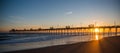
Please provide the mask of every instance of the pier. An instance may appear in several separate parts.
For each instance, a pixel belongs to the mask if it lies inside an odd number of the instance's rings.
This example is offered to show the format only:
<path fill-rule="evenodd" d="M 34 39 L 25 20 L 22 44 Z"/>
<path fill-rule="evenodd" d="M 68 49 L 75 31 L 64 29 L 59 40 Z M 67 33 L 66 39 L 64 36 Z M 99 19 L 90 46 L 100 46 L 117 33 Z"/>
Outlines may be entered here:
<path fill-rule="evenodd" d="M 67 26 L 64 28 L 55 28 L 51 27 L 48 29 L 40 29 L 42 28 L 38 29 L 34 29 L 26 30 L 27 29 L 21 30 L 16 30 L 14 29 L 10 30 L 10 33 L 38 33 L 43 34 L 56 35 L 93 35 L 97 33 L 98 34 L 102 34 L 103 35 L 107 33 L 108 35 L 111 34 L 117 35 L 118 32 L 120 32 L 120 26 L 99 26 L 93 27 L 95 26 L 81 27 L 73 27 Z"/>

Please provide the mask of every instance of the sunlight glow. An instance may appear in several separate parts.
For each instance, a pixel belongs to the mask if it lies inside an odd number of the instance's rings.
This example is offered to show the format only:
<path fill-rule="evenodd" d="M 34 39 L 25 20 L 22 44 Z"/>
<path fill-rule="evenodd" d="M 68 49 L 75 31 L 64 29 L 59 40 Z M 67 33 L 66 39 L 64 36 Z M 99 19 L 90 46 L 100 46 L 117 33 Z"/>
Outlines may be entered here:
<path fill-rule="evenodd" d="M 103 36 L 101 35 L 96 34 L 95 36 L 95 40 L 99 40 L 103 38 Z"/>
<path fill-rule="evenodd" d="M 99 40 L 99 36 L 97 34 L 95 38 L 97 39 L 95 40 Z"/>
<path fill-rule="evenodd" d="M 95 28 L 95 32 L 99 32 L 99 29 L 97 28 Z"/>

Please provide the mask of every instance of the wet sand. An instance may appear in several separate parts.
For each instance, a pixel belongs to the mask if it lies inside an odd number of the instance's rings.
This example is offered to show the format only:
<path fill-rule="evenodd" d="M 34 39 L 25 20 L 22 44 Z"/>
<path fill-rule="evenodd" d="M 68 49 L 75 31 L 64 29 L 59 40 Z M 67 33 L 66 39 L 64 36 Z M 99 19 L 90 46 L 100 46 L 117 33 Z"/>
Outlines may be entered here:
<path fill-rule="evenodd" d="M 120 36 L 115 36 L 117 37 L 110 37 L 104 38 L 100 40 L 91 41 L 87 42 L 82 42 L 73 44 L 65 45 L 53 46 L 41 48 L 34 49 L 24 50 L 19 51 L 5 52 L 8 53 L 120 53 Z"/>

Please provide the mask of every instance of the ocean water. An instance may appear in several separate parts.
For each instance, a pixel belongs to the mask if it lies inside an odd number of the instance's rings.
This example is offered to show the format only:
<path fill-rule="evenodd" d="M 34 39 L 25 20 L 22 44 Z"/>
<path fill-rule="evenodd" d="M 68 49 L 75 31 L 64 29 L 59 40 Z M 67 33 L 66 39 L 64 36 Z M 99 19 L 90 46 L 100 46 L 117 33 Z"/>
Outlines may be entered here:
<path fill-rule="evenodd" d="M 115 33 L 106 33 L 96 34 L 84 33 L 86 34 L 81 33 L 77 34 L 79 33 L 75 34 L 77 33 L 69 34 L 60 34 L 62 35 L 58 34 L 36 34 L 38 33 L 34 34 L 22 34 L 18 33 L 20 34 L 15 33 L 17 34 L 5 33 L 0 33 L 0 52 L 6 52 L 11 51 L 22 50 L 31 49 L 45 47 L 58 45 L 71 44 L 80 42 L 84 42 L 89 41 L 96 40 L 96 38 L 99 39 L 106 37 L 116 36 Z M 117 34 L 120 36 L 120 33 Z"/>
<path fill-rule="evenodd" d="M 72 37 L 69 35 L 70 36 L 66 35 L 55 35 L 41 34 L 11 34 L 7 33 L 4 33 L 0 34 L 0 44 L 9 44 L 20 43 L 33 42 L 47 41 L 50 40 L 58 39 L 68 37 Z"/>
<path fill-rule="evenodd" d="M 11 33 L 0 33 L 0 44 L 14 44 L 14 43 L 41 42 L 41 41 L 49 41 L 49 40 L 54 40 L 54 39 L 68 38 L 68 37 L 73 37 L 76 36 L 74 33 L 73 35 L 55 35 L 55 34 L 50 35 L 50 34 L 37 34 L 37 33 L 36 34 L 32 34 L 32 33 L 31 34 L 17 34 L 17 33 L 16 34 L 11 34 Z M 109 35 L 109 36 L 114 36 L 114 33 L 110 33 L 108 34 L 108 33 L 104 33 L 104 35 L 103 34 L 100 36 L 107 37 Z M 83 35 L 83 34 L 80 33 L 79 35 L 77 35 L 77 36 L 89 36 L 89 38 L 91 38 L 91 36 L 93 36 L 93 35 L 90 35 L 87 33 Z M 120 34 L 119 32 L 118 34 Z M 82 39 L 84 39 L 83 37 Z"/>

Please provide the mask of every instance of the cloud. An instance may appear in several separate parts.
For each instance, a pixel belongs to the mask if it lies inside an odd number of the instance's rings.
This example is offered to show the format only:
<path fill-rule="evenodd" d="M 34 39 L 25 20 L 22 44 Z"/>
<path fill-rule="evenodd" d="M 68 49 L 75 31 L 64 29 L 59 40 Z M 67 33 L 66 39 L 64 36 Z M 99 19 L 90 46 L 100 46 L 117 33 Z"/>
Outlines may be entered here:
<path fill-rule="evenodd" d="M 70 11 L 65 13 L 67 14 L 65 15 L 70 15 L 74 12 Z"/>

